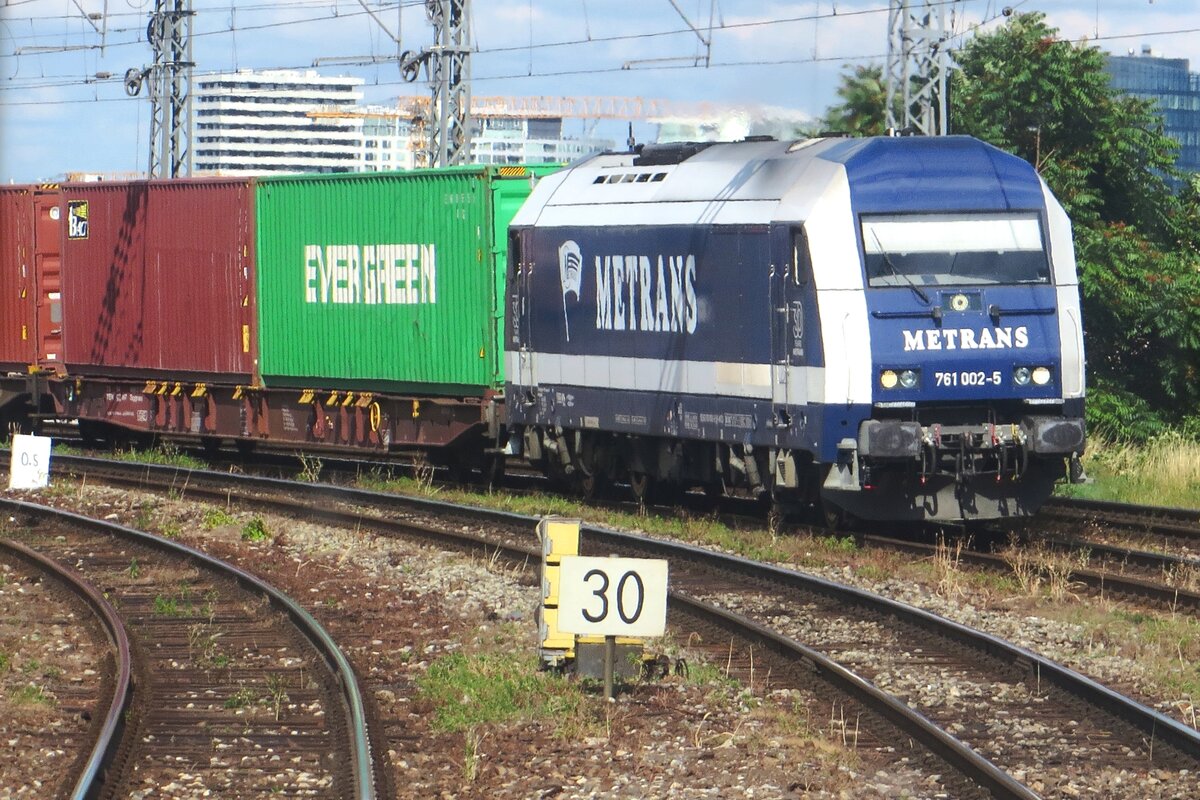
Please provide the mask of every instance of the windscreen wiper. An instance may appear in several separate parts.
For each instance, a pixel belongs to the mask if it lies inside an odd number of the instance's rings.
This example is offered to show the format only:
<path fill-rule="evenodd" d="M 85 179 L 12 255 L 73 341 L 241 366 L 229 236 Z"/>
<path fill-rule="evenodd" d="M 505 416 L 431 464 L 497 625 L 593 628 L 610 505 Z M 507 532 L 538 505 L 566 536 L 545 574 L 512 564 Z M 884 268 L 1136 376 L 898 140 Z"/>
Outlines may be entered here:
<path fill-rule="evenodd" d="M 928 306 L 931 302 L 929 296 L 915 283 L 911 279 L 907 274 L 900 271 L 892 261 L 888 253 L 882 245 L 876 231 L 872 229 L 871 233 L 878 247 L 884 263 L 893 275 L 901 279 L 919 298 L 923 302 Z"/>

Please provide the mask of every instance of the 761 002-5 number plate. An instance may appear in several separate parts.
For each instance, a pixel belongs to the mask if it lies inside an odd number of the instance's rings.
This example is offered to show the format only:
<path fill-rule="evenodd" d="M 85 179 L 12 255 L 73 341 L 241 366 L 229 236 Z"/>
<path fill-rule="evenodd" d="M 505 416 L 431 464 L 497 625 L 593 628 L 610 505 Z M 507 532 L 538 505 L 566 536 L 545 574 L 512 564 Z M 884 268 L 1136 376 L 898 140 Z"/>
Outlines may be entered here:
<path fill-rule="evenodd" d="M 935 386 L 940 387 L 1000 386 L 1001 382 L 1001 372 L 997 370 L 992 372 L 980 371 L 938 371 L 934 372 Z"/>

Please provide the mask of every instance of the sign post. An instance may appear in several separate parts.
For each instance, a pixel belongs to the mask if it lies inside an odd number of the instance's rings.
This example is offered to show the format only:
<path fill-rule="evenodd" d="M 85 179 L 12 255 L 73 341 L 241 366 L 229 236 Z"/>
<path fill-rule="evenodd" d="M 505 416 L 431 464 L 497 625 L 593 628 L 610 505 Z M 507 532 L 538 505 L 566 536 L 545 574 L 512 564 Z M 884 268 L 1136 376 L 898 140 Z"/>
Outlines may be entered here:
<path fill-rule="evenodd" d="M 606 558 L 575 556 L 562 556 L 558 592 L 558 629 L 567 633 L 605 637 L 604 676 L 606 697 L 612 698 L 616 637 L 644 637 L 659 636 L 665 633 L 668 562 L 662 559 Z"/>
<path fill-rule="evenodd" d="M 12 440 L 9 489 L 39 489 L 48 486 L 49 481 L 51 446 L 52 440 L 48 437 L 20 434 L 16 434 Z"/>

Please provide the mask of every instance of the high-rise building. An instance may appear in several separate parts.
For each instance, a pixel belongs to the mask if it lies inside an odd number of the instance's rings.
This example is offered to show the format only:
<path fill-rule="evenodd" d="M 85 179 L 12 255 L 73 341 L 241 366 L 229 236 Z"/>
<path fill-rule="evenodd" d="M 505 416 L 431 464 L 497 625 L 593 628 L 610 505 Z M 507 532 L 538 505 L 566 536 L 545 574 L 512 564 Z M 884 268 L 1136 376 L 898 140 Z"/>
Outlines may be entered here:
<path fill-rule="evenodd" d="M 1109 56 L 1106 68 L 1111 77 L 1113 87 L 1125 93 L 1141 98 L 1154 100 L 1163 119 L 1165 133 L 1181 145 L 1176 164 L 1182 170 L 1200 173 L 1200 74 L 1190 72 L 1188 59 L 1158 57 L 1153 54 L 1149 47 L 1143 47 L 1141 55 Z"/>
<path fill-rule="evenodd" d="M 363 120 L 361 116 L 313 113 L 321 109 L 349 109 L 362 100 L 362 78 L 323 76 L 314 71 L 261 71 L 241 70 L 235 73 L 211 75 L 194 79 L 193 134 L 194 173 L 203 174 L 244 175 L 278 173 L 324 173 L 360 171 L 363 157 Z"/>
<path fill-rule="evenodd" d="M 242 71 L 196 78 L 193 113 L 194 174 L 246 175 L 280 173 L 369 172 L 409 169 L 427 164 L 427 128 L 431 114 L 427 97 L 400 98 L 395 106 L 361 105 L 363 79 L 350 77 L 324 77 L 315 71 Z M 565 136 L 560 104 L 541 98 L 528 99 L 500 98 L 482 105 L 473 116 L 471 163 L 505 165 L 571 162 L 590 153 L 613 148 L 612 139 Z"/>
<path fill-rule="evenodd" d="M 572 138 L 563 135 L 563 118 L 531 117 L 515 114 L 511 116 L 491 115 L 471 118 L 474 126 L 471 147 L 471 159 L 473 163 L 488 164 L 520 164 L 569 163 L 589 154 L 612 149 L 614 145 L 612 140 L 586 137 Z"/>

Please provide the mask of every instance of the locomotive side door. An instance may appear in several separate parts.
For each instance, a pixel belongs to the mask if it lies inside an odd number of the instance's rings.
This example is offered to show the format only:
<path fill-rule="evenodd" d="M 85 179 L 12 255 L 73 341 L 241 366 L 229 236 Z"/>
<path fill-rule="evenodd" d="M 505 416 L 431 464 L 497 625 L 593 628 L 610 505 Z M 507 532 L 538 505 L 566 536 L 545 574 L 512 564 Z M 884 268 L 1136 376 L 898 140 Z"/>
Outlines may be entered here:
<path fill-rule="evenodd" d="M 531 230 L 509 231 L 509 272 L 510 278 L 508 286 L 509 304 L 507 312 L 506 333 L 507 337 L 506 350 L 516 355 L 508 360 L 510 373 L 506 379 L 523 391 L 533 386 L 533 360 L 531 336 L 530 279 L 532 265 Z"/>
<path fill-rule="evenodd" d="M 805 406 L 809 399 L 807 370 L 800 368 L 819 363 L 819 353 L 813 351 L 818 348 L 809 332 L 814 330 L 815 296 L 807 240 L 802 226 L 774 226 L 771 234 L 773 271 L 771 283 L 773 402 L 777 425 L 787 426 L 798 407 Z"/>
<path fill-rule="evenodd" d="M 55 189 L 36 192 L 33 199 L 34 207 L 33 267 L 36 290 L 34 340 L 37 344 L 37 365 L 47 369 L 60 368 L 63 350 L 62 331 L 62 280 L 61 263 L 63 222 L 60 192 Z"/>

